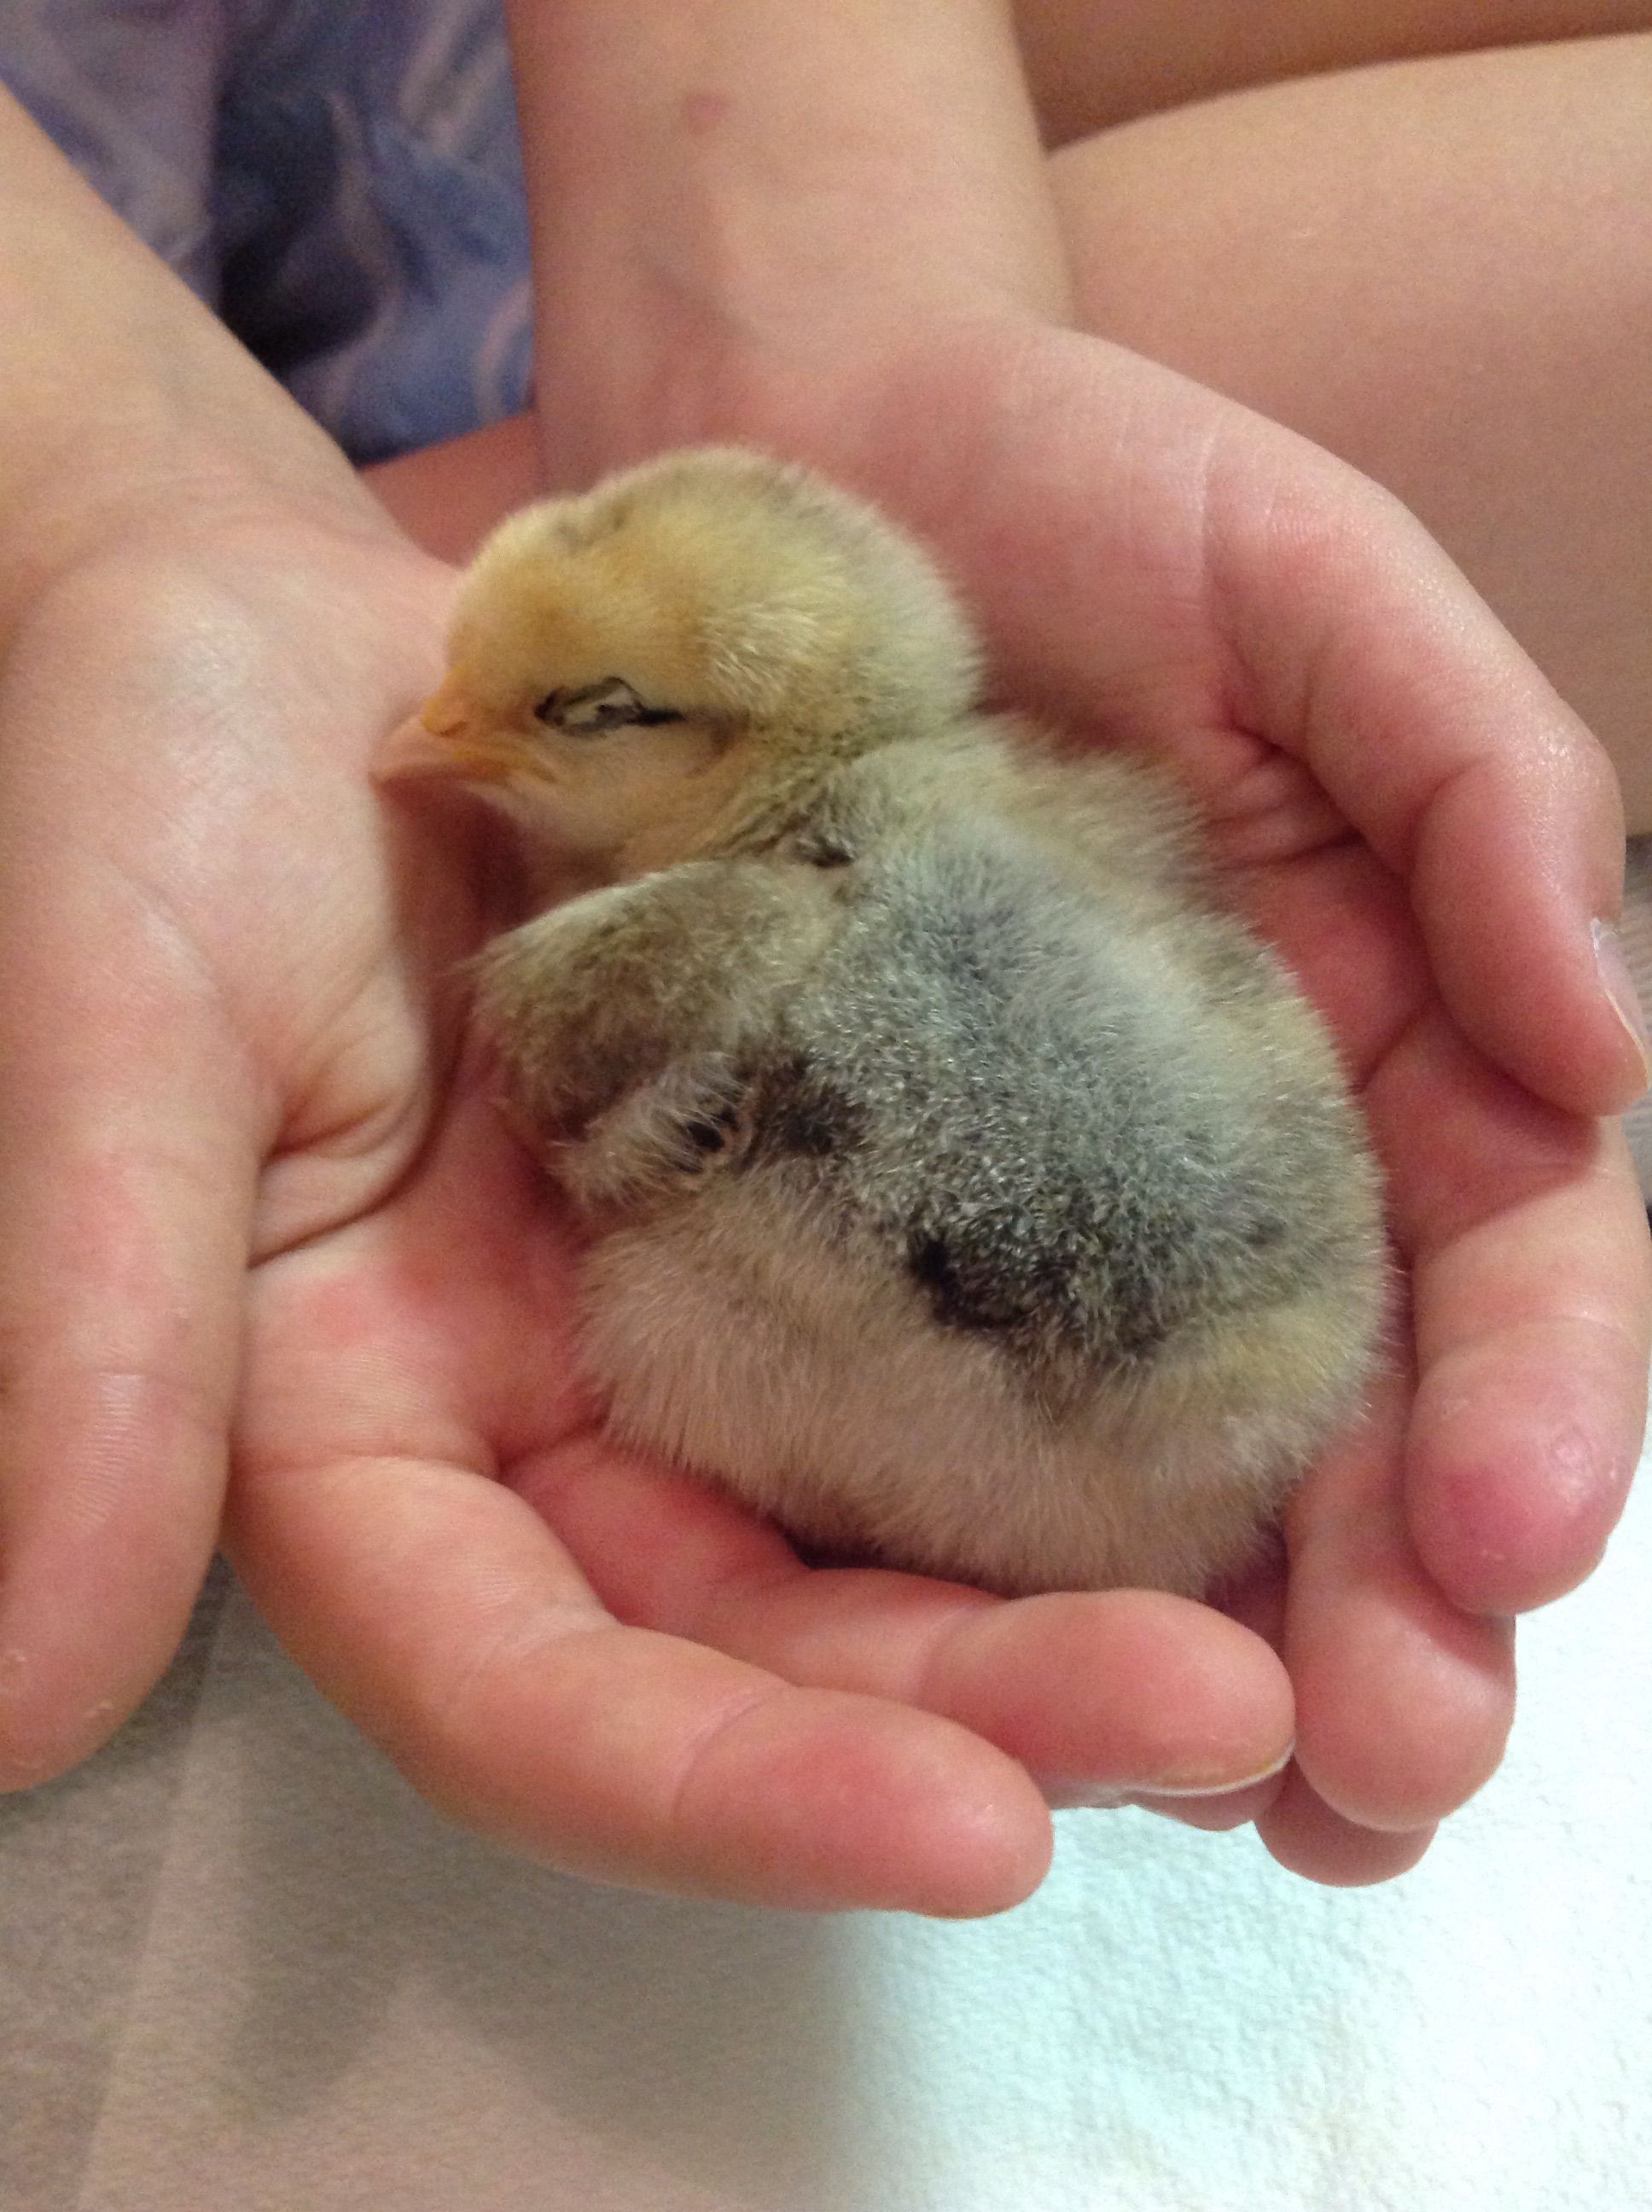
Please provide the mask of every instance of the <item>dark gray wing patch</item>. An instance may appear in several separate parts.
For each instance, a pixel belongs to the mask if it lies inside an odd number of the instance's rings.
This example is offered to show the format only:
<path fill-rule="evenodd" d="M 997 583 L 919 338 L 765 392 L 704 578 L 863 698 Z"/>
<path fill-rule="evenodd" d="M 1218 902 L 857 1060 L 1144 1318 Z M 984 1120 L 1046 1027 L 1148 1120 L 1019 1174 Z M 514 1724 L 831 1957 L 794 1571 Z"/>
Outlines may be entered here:
<path fill-rule="evenodd" d="M 864 1106 L 803 1053 L 794 1053 L 756 1070 L 751 1096 L 754 1156 L 794 1156 L 823 1160 L 844 1156 L 857 1150 L 864 1140 L 867 1116 Z"/>
<path fill-rule="evenodd" d="M 1112 1220 L 1103 1195 L 1077 1194 L 1060 1209 L 979 1213 L 960 1222 L 920 1218 L 910 1226 L 904 1248 L 907 1270 L 938 1327 L 996 1338 L 1006 1352 L 1035 1367 L 1062 1353 L 1114 1364 L 1150 1357 L 1186 1316 L 1176 1253 L 1153 1247 L 1135 1225 Z"/>

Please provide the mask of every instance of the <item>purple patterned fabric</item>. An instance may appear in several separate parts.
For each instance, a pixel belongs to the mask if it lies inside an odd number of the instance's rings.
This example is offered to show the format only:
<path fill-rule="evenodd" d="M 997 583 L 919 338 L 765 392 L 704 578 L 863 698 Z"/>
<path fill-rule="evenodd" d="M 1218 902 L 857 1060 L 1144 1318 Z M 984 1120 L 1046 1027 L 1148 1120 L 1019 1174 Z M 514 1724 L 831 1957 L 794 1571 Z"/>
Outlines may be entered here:
<path fill-rule="evenodd" d="M 183 276 L 357 460 L 416 448 L 519 410 L 527 398 L 531 339 L 527 236 L 518 138 L 499 0 L 8 0 L 0 13 L 0 76 L 120 215 Z"/>

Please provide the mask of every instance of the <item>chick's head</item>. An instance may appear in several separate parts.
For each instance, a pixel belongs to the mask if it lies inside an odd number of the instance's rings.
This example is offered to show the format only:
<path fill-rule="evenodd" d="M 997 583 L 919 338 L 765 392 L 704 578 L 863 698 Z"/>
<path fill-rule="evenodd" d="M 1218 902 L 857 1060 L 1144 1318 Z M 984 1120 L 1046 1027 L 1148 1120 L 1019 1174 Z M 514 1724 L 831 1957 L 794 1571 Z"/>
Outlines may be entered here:
<path fill-rule="evenodd" d="M 675 856 L 765 778 L 794 780 L 812 759 L 830 763 L 887 742 L 947 728 L 974 703 L 978 673 L 975 642 L 947 589 L 920 550 L 869 508 L 803 471 L 740 450 L 705 448 L 669 456 L 609 479 L 585 497 L 543 501 L 508 519 L 483 547 L 463 580 L 451 631 L 447 678 L 422 711 L 423 749 L 389 762 L 387 771 L 444 773 L 500 788 L 565 850 L 597 859 L 643 843 L 649 866 Z"/>

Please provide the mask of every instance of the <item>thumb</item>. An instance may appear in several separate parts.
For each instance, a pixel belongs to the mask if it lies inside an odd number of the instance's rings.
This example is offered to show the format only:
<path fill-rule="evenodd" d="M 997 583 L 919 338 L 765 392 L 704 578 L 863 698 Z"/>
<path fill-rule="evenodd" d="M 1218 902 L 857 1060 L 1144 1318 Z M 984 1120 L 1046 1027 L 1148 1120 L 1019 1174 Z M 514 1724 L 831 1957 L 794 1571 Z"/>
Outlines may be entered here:
<path fill-rule="evenodd" d="M 238 1358 L 241 1279 L 257 1168 L 254 1102 L 208 981 L 177 929 L 137 890 L 90 862 L 78 869 L 8 865 L 0 884 L 0 1787 L 43 1780 L 94 1750 L 151 1686 L 175 1649 L 213 1547 L 225 1474 L 226 1438 Z"/>

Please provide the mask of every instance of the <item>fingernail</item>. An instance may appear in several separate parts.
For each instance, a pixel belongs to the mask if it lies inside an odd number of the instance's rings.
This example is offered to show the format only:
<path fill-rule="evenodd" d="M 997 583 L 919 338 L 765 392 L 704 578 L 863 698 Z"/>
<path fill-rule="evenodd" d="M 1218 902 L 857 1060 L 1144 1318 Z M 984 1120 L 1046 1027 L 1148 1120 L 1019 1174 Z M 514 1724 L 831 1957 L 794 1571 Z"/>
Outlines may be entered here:
<path fill-rule="evenodd" d="M 1225 1796 L 1272 1778 L 1286 1767 L 1294 1755 L 1294 1741 L 1263 1768 L 1242 1777 L 1195 1784 L 1169 1783 L 1158 1779 L 1127 1784 L 1102 1784 L 1073 1778 L 1043 1782 L 1041 1787 L 1052 1810 L 1089 1808 L 1115 1809 L 1142 1798 L 1186 1801 Z"/>
<path fill-rule="evenodd" d="M 1642 1060 L 1643 1085 L 1652 1083 L 1652 1042 L 1637 983 L 1625 957 L 1619 931 L 1613 923 L 1597 918 L 1591 927 L 1599 975 L 1619 1017 L 1634 1041 Z"/>
<path fill-rule="evenodd" d="M 1080 1782 L 1067 1783 L 1046 1783 L 1042 1787 L 1051 1810 L 1084 1809 L 1116 1809 L 1131 1802 L 1132 1791 L 1125 1787 L 1108 1787 Z"/>

